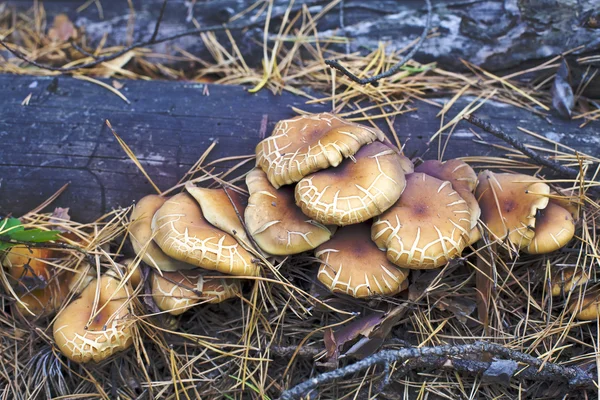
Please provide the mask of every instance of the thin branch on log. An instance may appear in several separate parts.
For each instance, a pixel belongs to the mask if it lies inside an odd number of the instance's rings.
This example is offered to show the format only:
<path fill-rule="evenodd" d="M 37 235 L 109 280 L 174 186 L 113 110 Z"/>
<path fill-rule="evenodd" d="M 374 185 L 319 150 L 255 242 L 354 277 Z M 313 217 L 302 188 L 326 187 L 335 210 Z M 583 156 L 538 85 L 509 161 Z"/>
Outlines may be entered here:
<path fill-rule="evenodd" d="M 360 78 L 341 65 L 338 60 L 325 60 L 325 64 L 341 72 L 341 73 L 355 82 L 364 85 L 371 84 L 375 84 L 380 80 L 391 76 L 398 72 L 406 62 L 410 60 L 419 49 L 425 40 L 430 27 L 432 16 L 432 6 L 430 0 L 425 0 L 427 7 L 427 17 L 424 29 L 417 43 L 410 52 L 403 57 L 398 63 L 386 71 L 374 76 L 366 78 Z"/>
<path fill-rule="evenodd" d="M 158 18 L 157 19 L 153 33 L 151 37 L 150 42 L 151 42 L 155 41 L 159 31 L 160 25 L 164 16 L 164 14 L 166 6 L 168 0 L 163 0 L 159 14 Z"/>
<path fill-rule="evenodd" d="M 509 349 L 498 344 L 483 342 L 477 342 L 472 344 L 414 348 L 382 351 L 355 363 L 336 370 L 320 374 L 284 392 L 281 397 L 282 400 L 288 400 L 297 399 L 321 385 L 365 370 L 375 365 L 388 365 L 394 362 L 403 362 L 408 361 L 407 365 L 415 368 L 427 366 L 422 363 L 414 360 L 434 360 L 434 365 L 443 359 L 445 367 L 471 373 L 485 372 L 489 366 L 485 363 L 475 361 L 468 363 L 460 357 L 477 355 L 481 357 L 484 353 L 488 353 L 498 358 L 514 361 L 525 366 L 516 371 L 512 378 L 523 380 L 564 382 L 572 389 L 585 389 L 592 390 L 596 389 L 596 383 L 593 376 L 577 367 L 566 367 L 553 363 L 548 362 L 518 351 Z"/>
<path fill-rule="evenodd" d="M 504 132 L 495 126 L 471 114 L 465 114 L 463 119 L 502 140 L 508 143 L 513 147 L 541 165 L 567 177 L 575 179 L 579 176 L 580 171 L 572 168 L 566 167 L 556 162 L 550 160 L 537 153 Z"/>

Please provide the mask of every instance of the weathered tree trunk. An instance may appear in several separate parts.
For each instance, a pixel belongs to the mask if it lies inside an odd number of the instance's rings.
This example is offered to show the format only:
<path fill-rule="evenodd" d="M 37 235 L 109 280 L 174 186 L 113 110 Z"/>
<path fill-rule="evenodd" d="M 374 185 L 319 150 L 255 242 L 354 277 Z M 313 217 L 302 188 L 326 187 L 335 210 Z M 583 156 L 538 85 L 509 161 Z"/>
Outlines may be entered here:
<path fill-rule="evenodd" d="M 463 68 L 460 58 L 490 70 L 503 70 L 532 60 L 553 56 L 580 46 L 579 53 L 600 50 L 600 11 L 597 0 L 432 0 L 434 11 L 432 25 L 435 35 L 429 38 L 415 58 L 423 62 L 435 61 L 444 67 Z M 318 25 L 321 38 L 329 35 L 346 36 L 350 41 L 348 46 L 340 45 L 336 49 L 344 51 L 365 51 L 376 48 L 381 40 L 390 43 L 388 50 L 403 48 L 417 38 L 424 27 L 426 8 L 423 0 L 343 0 L 321 19 Z M 109 43 L 122 45 L 128 36 L 128 22 L 131 15 L 127 2 L 121 1 L 102 2 L 104 19 L 100 18 L 98 9 L 93 5 L 78 14 L 75 10 L 82 2 L 70 0 L 58 0 L 43 3 L 50 18 L 59 12 L 67 13 L 78 26 L 85 26 L 89 43 L 98 43 L 105 33 L 109 33 Z M 204 1 L 172 1 L 168 3 L 160 35 L 167 35 L 194 28 L 193 18 L 202 26 L 226 23 L 229 19 L 254 4 L 256 0 L 208 0 Z M 135 10 L 134 40 L 151 36 L 163 0 L 137 0 L 133 2 Z M 250 64 L 260 65 L 262 50 L 256 41 L 262 41 L 263 27 L 259 26 L 242 31 L 232 32 L 242 53 Z M 208 61 L 212 58 L 198 36 L 190 36 L 157 46 L 156 50 L 171 54 L 177 46 Z M 314 16 L 332 0 L 295 0 L 292 8 L 297 11 L 306 5 Z M 277 32 L 278 25 L 289 4 L 289 0 L 274 0 L 272 32 Z M 32 0 L 12 0 L 7 3 L 24 10 L 32 5 Z M 256 14 L 255 10 L 238 19 L 236 23 L 250 22 Z M 227 42 L 225 35 L 219 34 L 223 42 Z"/>

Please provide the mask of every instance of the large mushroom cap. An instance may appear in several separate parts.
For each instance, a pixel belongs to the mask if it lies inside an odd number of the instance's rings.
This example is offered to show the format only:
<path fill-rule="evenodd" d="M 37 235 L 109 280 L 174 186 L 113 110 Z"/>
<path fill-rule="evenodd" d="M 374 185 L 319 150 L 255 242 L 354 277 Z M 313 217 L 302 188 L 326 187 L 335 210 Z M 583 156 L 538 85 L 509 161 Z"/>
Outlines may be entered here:
<path fill-rule="evenodd" d="M 127 305 L 128 295 L 125 285 L 120 285 L 119 281 L 110 276 L 102 276 L 99 280 L 95 280 L 84 289 L 80 296 L 61 311 L 54 322 L 54 338 L 58 347 L 63 354 L 72 361 L 85 363 L 91 360 L 98 362 L 103 360 L 115 353 L 129 347 L 132 343 L 131 321 L 126 320 L 129 314 Z M 97 291 L 99 296 L 96 301 Z"/>
<path fill-rule="evenodd" d="M 481 211 L 477 200 L 473 194 L 477 185 L 477 176 L 474 170 L 467 164 L 461 160 L 457 159 L 453 159 L 442 162 L 435 160 L 427 160 L 415 168 L 415 172 L 420 172 L 445 181 L 450 181 L 453 187 L 463 199 L 467 202 L 471 215 L 471 228 L 475 227 L 481 214 Z"/>
<path fill-rule="evenodd" d="M 155 214 L 152 223 L 152 228 L 155 233 L 155 241 L 167 255 L 178 260 L 210 270 L 216 270 L 225 274 L 255 276 L 259 274 L 259 268 L 253 261 L 251 254 L 246 250 L 230 235 L 213 227 L 204 218 L 196 201 L 186 193 L 180 193 L 165 202 Z"/>
<path fill-rule="evenodd" d="M 568 305 L 570 311 L 576 314 L 575 317 L 580 320 L 597 320 L 600 315 L 600 291 L 597 289 L 593 289 L 582 298 L 581 299 L 577 296 L 570 297 L 572 298 Z"/>
<path fill-rule="evenodd" d="M 186 270 L 188 271 L 167 272 L 163 272 L 161 276 L 158 272 L 153 272 L 152 281 L 152 295 L 155 302 L 159 309 L 166 311 L 173 315 L 178 315 L 183 313 L 198 303 L 203 302 L 215 304 L 236 296 L 241 292 L 240 280 L 236 279 L 205 278 L 204 272 L 196 270 Z"/>
<path fill-rule="evenodd" d="M 256 148 L 257 164 L 267 173 L 268 179 L 275 188 L 298 181 L 310 173 L 333 166 L 339 165 L 344 158 L 354 155 L 362 145 L 375 141 L 384 139 L 383 133 L 377 129 L 364 126 L 346 121 L 329 113 L 313 114 L 280 121 L 276 126 L 271 136 L 260 142 Z"/>
<path fill-rule="evenodd" d="M 151 225 L 152 219 L 155 213 L 168 199 L 157 195 L 148 195 L 141 199 L 135 206 L 131 216 L 132 222 L 129 229 L 132 246 L 137 255 L 142 254 L 142 260 L 151 267 L 165 271 L 171 271 L 194 268 L 194 266 L 174 259 L 165 254 L 153 240 L 153 235 Z"/>
<path fill-rule="evenodd" d="M 511 242 L 519 248 L 523 248 L 529 245 L 534 236 L 534 232 L 531 228 L 535 227 L 535 218 L 537 210 L 544 209 L 548 204 L 549 186 L 538 179 L 529 175 L 504 173 L 496 174 L 487 170 L 480 173 L 479 178 L 479 183 L 476 190 L 476 196 L 480 205 L 482 214 L 481 218 L 489 230 L 492 239 L 501 241 L 508 237 Z"/>
<path fill-rule="evenodd" d="M 374 142 L 361 148 L 356 154 L 354 159 L 345 159 L 340 166 L 323 170 L 307 176 L 298 183 L 295 190 L 296 203 L 301 207 L 304 214 L 324 224 L 343 225 L 355 224 L 366 221 L 382 213 L 389 208 L 397 201 L 404 189 L 405 185 L 404 157 L 399 155 L 391 148 L 380 142 Z"/>
<path fill-rule="evenodd" d="M 248 207 L 245 212 L 245 222 L 250 234 L 262 250 L 273 255 L 292 255 L 313 249 L 331 238 L 332 232 L 325 226 L 306 217 L 294 202 L 294 189 L 290 187 L 283 187 L 277 190 L 270 184 L 264 172 L 260 168 L 255 168 L 246 176 L 246 181 L 250 195 Z"/>
<path fill-rule="evenodd" d="M 553 252 L 563 247 L 573 238 L 575 231 L 575 225 L 571 213 L 562 207 L 554 203 L 549 202 L 545 209 L 539 210 L 535 220 L 535 235 L 528 246 L 523 250 L 530 254 L 541 254 Z"/>
<path fill-rule="evenodd" d="M 380 295 L 394 295 L 401 291 L 402 284 L 408 276 L 409 271 L 398 267 L 389 261 L 386 256 L 370 239 L 370 227 L 365 224 L 357 224 L 341 228 L 331 240 L 317 248 L 315 255 L 323 261 L 318 271 L 318 279 L 333 292 L 342 293 L 358 298 Z"/>
<path fill-rule="evenodd" d="M 470 214 L 467 204 L 456 192 L 449 181 L 443 181 L 422 173 L 414 173 L 406 176 L 407 180 L 406 189 L 396 204 L 377 218 L 372 227 L 372 238 L 379 248 L 387 251 L 387 258 L 399 266 L 412 269 L 428 269 L 440 267 L 461 253 L 469 239 L 470 231 Z"/>
<path fill-rule="evenodd" d="M 186 189 L 196 200 L 199 204 L 203 215 L 210 224 L 223 231 L 247 243 L 248 239 L 238 215 L 243 216 L 246 206 L 243 201 L 241 196 L 232 190 L 227 189 L 227 194 L 223 188 L 217 189 L 210 189 L 197 187 L 190 183 L 186 185 Z"/>

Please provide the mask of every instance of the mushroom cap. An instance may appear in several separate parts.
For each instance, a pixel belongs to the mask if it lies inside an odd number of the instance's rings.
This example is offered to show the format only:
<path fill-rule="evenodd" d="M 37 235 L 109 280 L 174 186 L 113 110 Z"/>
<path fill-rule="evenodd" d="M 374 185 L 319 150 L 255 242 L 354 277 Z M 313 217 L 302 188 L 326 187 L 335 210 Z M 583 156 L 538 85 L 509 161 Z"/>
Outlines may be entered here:
<path fill-rule="evenodd" d="M 248 243 L 248 239 L 245 231 L 236 211 L 243 217 L 246 206 L 240 195 L 232 190 L 227 190 L 227 194 L 223 188 L 215 189 L 210 189 L 198 187 L 188 182 L 185 187 L 188 192 L 194 197 L 199 204 L 203 215 L 210 224 L 234 237 L 239 238 L 244 242 Z"/>
<path fill-rule="evenodd" d="M 481 219 L 486 224 L 492 239 L 502 241 L 508 236 L 509 241 L 521 249 L 528 246 L 534 236 L 535 218 L 537 211 L 546 207 L 549 200 L 547 196 L 550 190 L 549 186 L 538 179 L 531 176 L 520 174 L 501 173 L 497 174 L 487 170 L 479 173 L 479 182 L 475 194 L 481 208 L 482 215 Z"/>
<path fill-rule="evenodd" d="M 272 135 L 259 143 L 256 148 L 257 164 L 267 173 L 268 179 L 275 188 L 298 181 L 310 173 L 333 166 L 339 165 L 344 158 L 354 155 L 363 145 L 377 140 L 382 141 L 385 136 L 380 130 L 346 121 L 334 115 L 327 113 L 306 115 L 280 121 L 275 127 Z"/>
<path fill-rule="evenodd" d="M 551 292 L 552 296 L 558 296 L 564 293 L 570 292 L 575 287 L 583 285 L 589 280 L 589 275 L 581 268 L 570 267 L 561 270 L 554 274 L 551 279 Z"/>
<path fill-rule="evenodd" d="M 470 234 L 470 212 L 466 203 L 453 188 L 449 181 L 443 181 L 422 173 L 413 173 L 406 176 L 407 183 L 405 191 L 395 205 L 376 219 L 372 227 L 371 237 L 379 248 L 387 251 L 387 258 L 398 266 L 413 269 L 430 269 L 440 267 L 453 258 L 460 255 L 468 242 Z"/>
<path fill-rule="evenodd" d="M 151 226 L 153 216 L 156 212 L 168 199 L 157 195 L 149 195 L 142 198 L 134 207 L 131 217 L 132 222 L 129 229 L 130 236 L 132 247 L 137 255 L 143 252 L 142 256 L 142 260 L 151 267 L 165 271 L 171 271 L 195 268 L 194 266 L 174 259 L 165 254 L 157 244 L 153 240 L 153 234 Z M 145 253 L 143 251 L 145 246 Z"/>
<path fill-rule="evenodd" d="M 98 362 L 103 360 L 115 353 L 126 349 L 133 343 L 132 336 L 131 321 L 126 321 L 129 314 L 127 305 L 128 293 L 125 285 L 121 285 L 119 281 L 110 276 L 102 276 L 99 280 L 95 280 L 84 289 L 80 296 L 61 311 L 56 318 L 53 329 L 55 342 L 62 353 L 72 361 L 84 363 L 92 360 Z M 94 307 L 97 289 L 99 294 L 96 307 Z"/>
<path fill-rule="evenodd" d="M 427 160 L 415 168 L 415 172 L 420 172 L 432 176 L 441 180 L 446 180 L 451 182 L 453 187 L 464 200 L 466 201 L 471 213 L 471 228 L 475 227 L 481 214 L 481 211 L 477 200 L 473 194 L 477 185 L 477 176 L 474 170 L 468 164 L 461 160 L 457 159 L 453 159 L 443 162 L 432 160 Z"/>
<path fill-rule="evenodd" d="M 270 184 L 265 173 L 259 168 L 255 168 L 247 174 L 246 181 L 250 195 L 248 206 L 245 211 L 245 222 L 250 234 L 254 239 L 259 247 L 266 252 L 275 255 L 291 255 L 314 249 L 331 238 L 332 233 L 329 228 L 315 221 L 308 219 L 296 205 L 294 199 L 294 189 L 290 187 L 283 187 L 277 190 Z"/>
<path fill-rule="evenodd" d="M 404 157 L 399 155 L 391 148 L 380 142 L 374 142 L 361 148 L 353 158 L 346 159 L 337 167 L 319 171 L 305 177 L 296 185 L 295 194 L 296 203 L 307 216 L 323 224 L 344 225 L 355 224 L 366 221 L 382 213 L 389 208 L 400 198 L 405 186 Z"/>
<path fill-rule="evenodd" d="M 386 256 L 370 239 L 370 228 L 367 224 L 361 223 L 340 228 L 331 240 L 317 248 L 315 254 L 323 262 L 320 266 L 317 278 L 334 293 L 343 293 L 358 298 L 362 298 L 377 295 L 394 295 L 402 291 L 402 284 L 407 278 L 410 271 L 398 267 L 389 261 Z"/>
<path fill-rule="evenodd" d="M 553 192 L 552 193 L 548 203 L 553 203 L 567 210 L 571 215 L 574 220 L 578 220 L 580 212 L 580 204 L 578 198 L 575 196 L 567 196 Z"/>
<path fill-rule="evenodd" d="M 78 294 L 82 292 L 89 284 L 97 278 L 97 273 L 96 268 L 92 266 L 86 261 L 82 261 L 76 268 L 74 272 L 72 273 L 68 282 L 68 287 L 70 292 Z"/>
<path fill-rule="evenodd" d="M 575 225 L 571 213 L 564 208 L 554 203 L 549 202 L 545 209 L 539 210 L 535 220 L 535 234 L 529 245 L 523 250 L 530 254 L 541 254 L 553 252 L 563 247 L 573 238 L 575 231 Z"/>
<path fill-rule="evenodd" d="M 596 320 L 600 315 L 600 292 L 596 289 L 585 295 L 581 300 L 576 296 L 572 297 L 568 307 L 570 311 L 576 314 L 575 317 L 580 320 Z"/>
<path fill-rule="evenodd" d="M 137 288 L 142 281 L 143 277 L 142 276 L 141 268 L 139 262 L 134 263 L 135 259 L 129 258 L 122 261 L 122 265 L 126 268 L 125 275 L 130 277 L 128 281 L 132 286 L 132 288 Z"/>
<path fill-rule="evenodd" d="M 32 248 L 22 245 L 16 245 L 6 251 L 6 256 L 3 261 L 3 266 L 7 268 L 10 275 L 17 279 L 24 277 L 38 277 L 46 280 L 50 278 L 49 265 L 49 259 L 55 256 L 54 252 L 50 249 L 38 248 Z"/>
<path fill-rule="evenodd" d="M 155 214 L 152 221 L 152 229 L 155 234 L 154 240 L 167 255 L 177 260 L 203 268 L 233 275 L 246 275 L 255 276 L 259 274 L 259 267 L 253 263 L 253 256 L 246 250 L 230 235 L 211 226 L 203 216 L 197 202 L 189 195 L 181 192 L 165 202 Z"/>
<path fill-rule="evenodd" d="M 241 291 L 241 285 L 239 279 L 206 278 L 204 271 L 194 270 L 185 270 L 187 271 L 167 272 L 163 272 L 162 276 L 155 271 L 152 274 L 152 295 L 155 302 L 159 309 L 166 311 L 173 315 L 178 315 L 183 313 L 195 305 L 201 302 L 216 304 L 238 295 Z"/>

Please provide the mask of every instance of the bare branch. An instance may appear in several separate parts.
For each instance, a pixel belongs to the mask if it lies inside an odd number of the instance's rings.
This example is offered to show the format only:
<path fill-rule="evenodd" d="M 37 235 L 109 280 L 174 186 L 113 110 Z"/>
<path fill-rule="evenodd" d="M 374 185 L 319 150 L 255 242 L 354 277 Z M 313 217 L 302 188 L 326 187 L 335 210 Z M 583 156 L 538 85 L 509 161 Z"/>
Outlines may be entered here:
<path fill-rule="evenodd" d="M 498 344 L 483 342 L 477 342 L 473 344 L 455 345 L 448 345 L 432 347 L 410 348 L 382 351 L 355 363 L 335 370 L 318 375 L 284 392 L 281 397 L 282 400 L 288 400 L 297 399 L 321 385 L 365 370 L 376 365 L 388 365 L 394 362 L 401 362 L 410 361 L 406 364 L 414 368 L 423 367 L 421 360 L 433 360 L 432 366 L 444 361 L 444 366 L 452 368 L 455 363 L 460 371 L 478 373 L 489 363 L 475 362 L 470 366 L 465 363 L 465 357 L 476 355 L 483 359 L 484 352 L 506 360 L 513 360 L 524 367 L 517 369 L 512 377 L 513 379 L 562 382 L 568 384 L 571 389 L 582 389 L 593 390 L 597 387 L 593 376 L 577 367 L 567 367 L 548 362 L 518 351 L 509 349 Z"/>
<path fill-rule="evenodd" d="M 427 34 L 430 29 L 432 13 L 432 6 L 430 0 L 425 0 L 427 7 L 427 16 L 424 29 L 417 43 L 410 52 L 403 57 L 398 63 L 386 71 L 374 76 L 366 78 L 360 78 L 341 65 L 338 60 L 325 60 L 325 63 L 329 66 L 341 72 L 341 73 L 355 82 L 363 85 L 370 84 L 375 84 L 380 80 L 391 76 L 398 72 L 406 62 L 410 60 L 419 49 L 426 38 Z"/>

